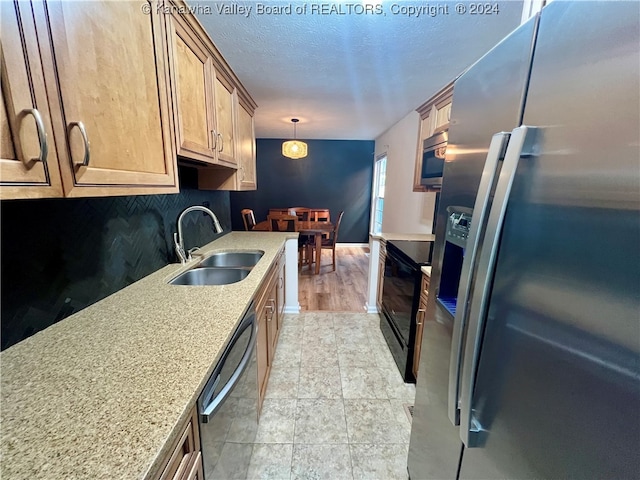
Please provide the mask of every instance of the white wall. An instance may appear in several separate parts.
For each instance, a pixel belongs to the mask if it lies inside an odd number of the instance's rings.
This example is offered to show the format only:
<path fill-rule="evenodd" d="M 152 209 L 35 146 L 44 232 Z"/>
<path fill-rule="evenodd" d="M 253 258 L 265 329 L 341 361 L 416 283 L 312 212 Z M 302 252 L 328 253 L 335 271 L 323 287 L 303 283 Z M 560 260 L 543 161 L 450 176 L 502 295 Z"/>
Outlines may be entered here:
<path fill-rule="evenodd" d="M 386 233 L 410 233 L 427 234 L 431 233 L 435 203 L 435 193 L 413 192 L 413 182 L 420 116 L 414 110 L 375 140 L 375 158 L 382 154 L 387 153 L 386 183 L 382 230 Z"/>

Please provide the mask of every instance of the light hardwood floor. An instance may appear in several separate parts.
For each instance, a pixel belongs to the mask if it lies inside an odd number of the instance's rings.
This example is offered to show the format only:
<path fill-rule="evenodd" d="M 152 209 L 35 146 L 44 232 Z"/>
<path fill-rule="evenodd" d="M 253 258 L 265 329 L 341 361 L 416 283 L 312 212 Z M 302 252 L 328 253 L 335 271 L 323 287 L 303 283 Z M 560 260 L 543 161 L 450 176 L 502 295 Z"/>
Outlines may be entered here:
<path fill-rule="evenodd" d="M 369 255 L 369 247 L 359 247 L 339 246 L 336 251 L 336 271 L 332 271 L 331 256 L 331 250 L 323 250 L 320 274 L 315 276 L 305 265 L 299 273 L 299 301 L 302 311 L 320 311 L 363 312 L 366 299 Z"/>

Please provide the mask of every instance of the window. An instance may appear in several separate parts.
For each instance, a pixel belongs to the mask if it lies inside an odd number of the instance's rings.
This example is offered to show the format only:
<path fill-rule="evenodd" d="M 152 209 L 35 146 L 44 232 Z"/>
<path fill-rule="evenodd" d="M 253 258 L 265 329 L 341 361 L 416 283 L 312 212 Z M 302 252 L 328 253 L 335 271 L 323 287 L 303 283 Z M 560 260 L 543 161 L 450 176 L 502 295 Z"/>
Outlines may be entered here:
<path fill-rule="evenodd" d="M 384 198 L 386 175 L 386 163 L 387 157 L 385 155 L 378 158 L 375 163 L 373 192 L 372 197 L 372 210 L 371 233 L 374 234 L 380 234 L 382 231 L 382 226 L 384 203 Z"/>

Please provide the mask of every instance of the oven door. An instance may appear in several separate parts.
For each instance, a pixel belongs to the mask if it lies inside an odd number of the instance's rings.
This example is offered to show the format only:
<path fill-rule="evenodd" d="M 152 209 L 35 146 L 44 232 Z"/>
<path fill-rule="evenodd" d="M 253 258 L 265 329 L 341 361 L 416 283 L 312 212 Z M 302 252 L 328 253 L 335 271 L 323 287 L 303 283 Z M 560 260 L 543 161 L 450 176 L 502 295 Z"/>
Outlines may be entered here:
<path fill-rule="evenodd" d="M 411 330 L 413 315 L 414 300 L 416 285 L 416 269 L 388 248 L 385 263 L 384 280 L 382 298 L 382 306 L 391 326 L 402 345 L 402 349 L 406 350 L 410 343 Z"/>

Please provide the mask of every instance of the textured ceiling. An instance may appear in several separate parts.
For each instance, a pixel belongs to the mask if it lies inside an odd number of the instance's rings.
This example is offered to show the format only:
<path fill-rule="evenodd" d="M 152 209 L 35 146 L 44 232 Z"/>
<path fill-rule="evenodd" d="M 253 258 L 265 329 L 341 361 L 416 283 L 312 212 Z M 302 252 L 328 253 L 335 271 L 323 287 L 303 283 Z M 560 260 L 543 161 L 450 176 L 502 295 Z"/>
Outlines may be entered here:
<path fill-rule="evenodd" d="M 519 24 L 522 8 L 522 1 L 503 1 L 498 3 L 499 12 L 486 15 L 456 14 L 454 2 L 429 2 L 387 1 L 368 7 L 381 9 L 381 15 L 359 14 L 365 2 L 224 2 L 191 1 L 197 16 L 222 54 L 259 105 L 255 118 L 256 136 L 260 138 L 286 138 L 292 135 L 291 117 L 300 118 L 297 137 L 311 139 L 374 139 L 417 107 L 481 56 Z M 441 9 L 436 16 L 409 16 L 394 12 L 401 7 L 429 6 Z M 292 13 L 268 14 L 258 11 L 259 5 L 271 7 L 291 7 Z M 236 7 L 252 7 L 249 15 L 242 15 Z M 220 13 L 219 8 L 235 9 L 234 13 Z M 307 14 L 296 14 L 296 9 L 306 9 Z M 457 2 L 469 10 L 471 3 Z"/>

